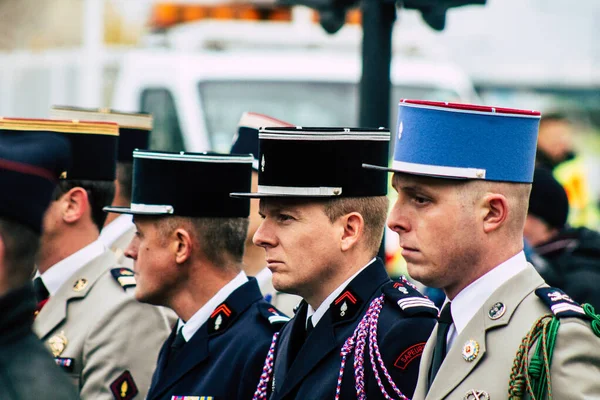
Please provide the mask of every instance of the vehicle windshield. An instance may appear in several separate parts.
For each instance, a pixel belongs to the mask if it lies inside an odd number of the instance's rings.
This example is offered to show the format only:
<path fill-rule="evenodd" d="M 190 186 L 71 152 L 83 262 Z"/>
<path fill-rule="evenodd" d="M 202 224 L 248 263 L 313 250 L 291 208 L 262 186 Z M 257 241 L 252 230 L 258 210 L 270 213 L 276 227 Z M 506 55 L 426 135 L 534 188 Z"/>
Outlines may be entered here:
<path fill-rule="evenodd" d="M 358 85 L 350 83 L 290 82 L 207 81 L 199 84 L 200 96 L 212 150 L 219 152 L 228 152 L 234 135 L 237 130 L 237 123 L 244 111 L 250 111 L 261 113 L 301 126 L 357 126 L 359 109 Z M 438 101 L 456 101 L 459 97 L 455 91 L 445 88 L 400 86 L 396 86 L 392 89 L 390 109 L 390 127 L 394 127 L 397 114 L 397 103 L 399 99 L 405 98 Z"/>

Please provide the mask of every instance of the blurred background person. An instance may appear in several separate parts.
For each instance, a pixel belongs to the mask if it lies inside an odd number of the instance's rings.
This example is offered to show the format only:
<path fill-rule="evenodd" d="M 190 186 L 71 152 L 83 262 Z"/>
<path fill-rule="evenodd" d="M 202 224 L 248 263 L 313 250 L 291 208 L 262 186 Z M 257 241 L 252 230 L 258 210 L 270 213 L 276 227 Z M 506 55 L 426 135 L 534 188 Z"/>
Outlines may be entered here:
<path fill-rule="evenodd" d="M 569 203 L 570 211 L 568 221 L 573 226 L 597 227 L 599 219 L 597 200 L 593 199 L 590 193 L 590 184 L 588 180 L 588 172 L 582 156 L 578 155 L 575 150 L 576 125 L 568 119 L 566 115 L 558 112 L 543 114 L 540 123 L 536 159 L 536 166 L 551 171 L 556 178 L 565 188 Z"/>
<path fill-rule="evenodd" d="M 302 301 L 299 296 L 277 291 L 272 285 L 272 273 L 266 266 L 266 254 L 264 249 L 253 244 L 253 237 L 261 222 L 258 205 L 259 199 L 250 199 L 249 227 L 246 239 L 243 263 L 246 274 L 255 277 L 266 300 L 288 316 L 294 316 L 294 308 Z M 259 149 L 259 127 L 284 127 L 294 126 L 288 123 L 265 115 L 252 112 L 244 112 L 239 122 L 236 136 L 230 152 L 234 154 L 251 154 L 254 158 L 252 166 L 252 191 L 258 191 Z"/>
<path fill-rule="evenodd" d="M 70 159 L 70 147 L 68 142 L 59 135 L 42 132 L 23 132 L 19 129 L 13 130 L 0 120 L 0 185 L 3 189 L 0 198 L 0 311 L 0 390 L 0 398 L 4 400 L 38 399 L 59 400 L 79 399 L 77 393 L 64 373 L 56 365 L 50 354 L 32 331 L 36 303 L 30 280 L 39 243 L 43 215 L 49 203 L 59 176 L 68 166 Z"/>
<path fill-rule="evenodd" d="M 543 168 L 536 168 L 532 188 L 527 218 L 525 223 L 524 236 L 533 249 L 542 259 L 544 263 L 536 266 L 541 274 L 549 285 L 557 287 L 563 290 L 579 303 L 591 303 L 596 310 L 600 310 L 600 290 L 598 286 L 600 279 L 600 233 L 584 227 L 574 228 L 567 224 L 569 205 L 566 192 L 559 182 L 552 176 L 551 172 Z"/>

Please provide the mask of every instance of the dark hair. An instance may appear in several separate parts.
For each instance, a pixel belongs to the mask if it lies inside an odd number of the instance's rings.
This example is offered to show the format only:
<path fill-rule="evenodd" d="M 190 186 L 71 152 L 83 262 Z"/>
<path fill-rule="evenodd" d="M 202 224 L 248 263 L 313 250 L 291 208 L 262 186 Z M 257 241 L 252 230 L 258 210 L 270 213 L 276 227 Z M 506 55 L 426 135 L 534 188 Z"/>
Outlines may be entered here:
<path fill-rule="evenodd" d="M 571 122 L 570 118 L 564 113 L 557 111 L 552 111 L 554 112 L 543 113 L 540 120 L 540 124 L 542 124 L 546 122 L 560 122 L 562 121 L 567 122 Z"/>
<path fill-rule="evenodd" d="M 167 237 L 179 227 L 190 229 L 194 238 L 198 243 L 205 257 L 214 265 L 225 268 L 233 265 L 237 268 L 241 263 L 243 258 L 248 227 L 249 222 L 248 218 L 200 218 L 178 217 L 164 217 L 157 221 L 163 238 Z"/>
<path fill-rule="evenodd" d="M 114 181 L 101 181 L 79 180 L 60 180 L 54 194 L 54 200 L 58 200 L 59 198 L 70 190 L 76 187 L 80 187 L 87 191 L 88 199 L 91 209 L 92 220 L 100 232 L 108 215 L 103 211 L 103 207 L 108 206 L 112 203 L 114 197 L 115 189 Z"/>
<path fill-rule="evenodd" d="M 21 286 L 30 279 L 35 266 L 36 257 L 39 247 L 40 239 L 40 235 L 29 227 L 20 223 L 4 218 L 0 218 L 0 235 L 4 244 L 4 257 L 3 262 L 6 267 L 6 277 L 9 287 L 14 288 Z"/>
<path fill-rule="evenodd" d="M 121 196 L 129 203 L 131 203 L 132 190 L 133 164 L 130 162 L 118 162 L 116 171 L 117 183 L 119 186 L 119 192 Z"/>

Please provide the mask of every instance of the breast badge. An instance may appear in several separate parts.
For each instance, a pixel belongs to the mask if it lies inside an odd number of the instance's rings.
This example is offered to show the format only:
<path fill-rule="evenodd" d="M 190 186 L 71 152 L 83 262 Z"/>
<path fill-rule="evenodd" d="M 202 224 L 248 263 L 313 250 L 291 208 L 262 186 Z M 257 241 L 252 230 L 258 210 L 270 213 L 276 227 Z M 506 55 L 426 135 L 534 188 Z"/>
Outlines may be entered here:
<path fill-rule="evenodd" d="M 462 355 L 465 360 L 466 361 L 470 362 L 476 359 L 479 353 L 479 349 L 480 349 L 478 342 L 472 339 L 467 341 L 463 347 L 462 351 Z"/>
<path fill-rule="evenodd" d="M 54 357 L 58 357 L 62 354 L 66 347 L 68 343 L 66 336 L 64 335 L 64 331 L 62 331 L 58 334 L 53 336 L 48 340 L 48 344 L 52 353 Z"/>

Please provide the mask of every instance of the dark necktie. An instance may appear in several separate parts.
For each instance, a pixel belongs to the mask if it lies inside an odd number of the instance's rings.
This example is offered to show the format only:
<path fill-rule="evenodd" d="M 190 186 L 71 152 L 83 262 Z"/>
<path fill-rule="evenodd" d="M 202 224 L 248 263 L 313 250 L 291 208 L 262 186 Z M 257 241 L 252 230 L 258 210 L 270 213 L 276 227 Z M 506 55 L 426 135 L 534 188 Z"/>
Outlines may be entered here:
<path fill-rule="evenodd" d="M 180 327 L 175 338 L 170 347 L 170 349 L 167 362 L 167 366 L 171 365 L 181 351 L 183 347 L 186 343 L 186 341 L 182 333 L 183 327 Z"/>
<path fill-rule="evenodd" d="M 306 333 L 305 340 L 307 339 L 310 334 L 314 329 L 314 326 L 312 322 L 312 316 L 310 316 L 307 320 L 306 329 Z"/>
<path fill-rule="evenodd" d="M 35 293 L 36 301 L 39 303 L 43 301 L 48 299 L 49 295 L 49 293 L 46 287 L 43 282 L 41 277 L 36 277 L 33 281 L 34 295 Z"/>
<path fill-rule="evenodd" d="M 435 348 L 434 350 L 429 379 L 429 388 L 431 386 L 439 369 L 445 358 L 447 350 L 447 337 L 449 329 L 453 322 L 451 311 L 451 303 L 449 302 L 443 307 L 438 320 L 438 328 Z"/>

